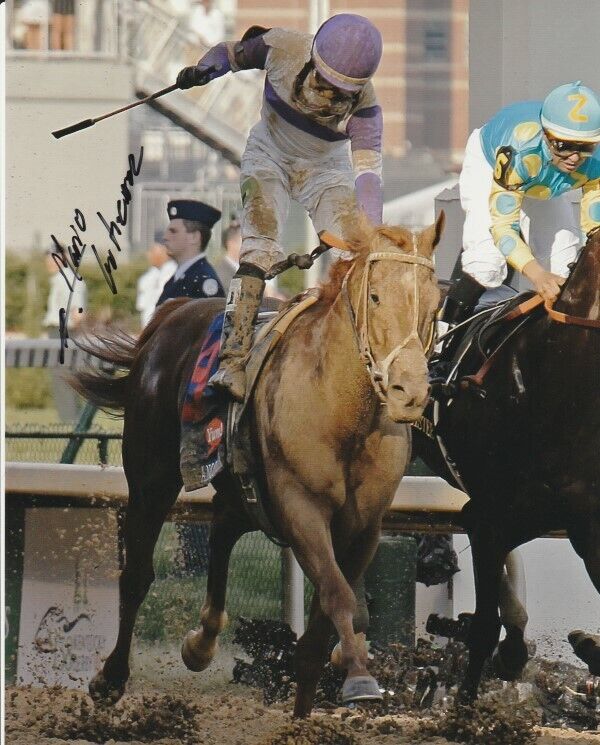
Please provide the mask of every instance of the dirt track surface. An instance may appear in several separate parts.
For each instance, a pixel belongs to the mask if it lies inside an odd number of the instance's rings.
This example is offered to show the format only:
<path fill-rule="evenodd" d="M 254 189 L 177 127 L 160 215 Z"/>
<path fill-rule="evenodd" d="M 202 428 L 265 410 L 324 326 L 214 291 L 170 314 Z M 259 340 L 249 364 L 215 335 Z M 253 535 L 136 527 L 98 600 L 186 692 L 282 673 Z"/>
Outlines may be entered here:
<path fill-rule="evenodd" d="M 371 716 L 348 710 L 319 711 L 308 721 L 292 722 L 290 702 L 264 707 L 260 692 L 238 685 L 230 684 L 217 693 L 195 693 L 188 696 L 181 687 L 172 693 L 140 692 L 129 694 L 114 708 L 104 710 L 93 707 L 89 698 L 82 693 L 63 689 L 9 688 L 6 693 L 6 742 L 15 745 L 86 745 L 93 743 L 139 745 L 150 742 L 162 745 L 288 745 L 402 745 L 413 743 L 424 745 L 447 745 L 458 741 L 425 734 L 432 720 L 411 715 Z M 600 733 L 577 733 L 572 730 L 530 729 L 531 739 L 516 731 L 510 734 L 510 727 L 496 737 L 489 732 L 480 739 L 467 740 L 475 745 L 524 745 L 527 741 L 540 745 L 600 745 Z"/>

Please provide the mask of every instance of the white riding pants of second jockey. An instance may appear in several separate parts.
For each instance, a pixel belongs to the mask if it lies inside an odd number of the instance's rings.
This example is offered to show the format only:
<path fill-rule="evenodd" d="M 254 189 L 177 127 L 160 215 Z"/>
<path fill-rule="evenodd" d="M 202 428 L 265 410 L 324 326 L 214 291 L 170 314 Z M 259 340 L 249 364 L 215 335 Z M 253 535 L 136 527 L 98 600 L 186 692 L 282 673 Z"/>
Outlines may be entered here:
<path fill-rule="evenodd" d="M 507 276 L 507 265 L 505 257 L 496 246 L 490 232 L 492 221 L 489 205 L 489 198 L 493 181 L 493 169 L 485 157 L 480 142 L 479 129 L 475 129 L 470 136 L 466 145 L 464 161 L 459 181 L 460 200 L 465 214 L 463 233 L 462 269 L 486 288 L 498 288 Z M 549 200 L 540 200 L 524 197 L 520 223 L 524 239 L 531 249 L 535 257 L 545 269 L 563 277 L 569 274 L 569 265 L 576 259 L 581 242 L 581 232 L 572 207 L 570 192 Z"/>
<path fill-rule="evenodd" d="M 242 159 L 240 179 L 243 205 L 241 261 L 252 263 L 267 272 L 275 262 L 285 259 L 280 243 L 282 230 L 289 211 L 290 199 L 297 201 L 308 211 L 317 232 L 326 229 L 340 235 L 344 234 L 343 223 L 356 209 L 353 172 L 348 141 L 328 142 L 303 132 L 277 117 L 271 125 L 263 118 L 251 130 Z"/>

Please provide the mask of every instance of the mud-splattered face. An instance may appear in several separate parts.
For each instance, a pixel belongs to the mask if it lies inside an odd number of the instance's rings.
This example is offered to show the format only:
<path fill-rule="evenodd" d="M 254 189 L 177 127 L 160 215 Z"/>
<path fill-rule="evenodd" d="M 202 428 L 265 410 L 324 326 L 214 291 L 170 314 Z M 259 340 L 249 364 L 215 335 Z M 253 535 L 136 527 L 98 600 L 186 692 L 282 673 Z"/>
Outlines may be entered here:
<path fill-rule="evenodd" d="M 389 417 L 395 421 L 413 421 L 421 415 L 429 394 L 427 370 L 427 355 L 432 337 L 434 320 L 440 297 L 435 276 L 430 266 L 398 260 L 399 255 L 416 255 L 426 260 L 430 258 L 441 230 L 441 225 L 434 226 L 415 236 L 403 229 L 381 229 L 371 251 L 389 253 L 389 257 L 369 262 L 366 296 L 366 311 L 363 315 L 370 352 L 375 361 L 376 378 L 379 378 Z M 358 292 L 358 283 L 355 277 L 353 291 Z"/>

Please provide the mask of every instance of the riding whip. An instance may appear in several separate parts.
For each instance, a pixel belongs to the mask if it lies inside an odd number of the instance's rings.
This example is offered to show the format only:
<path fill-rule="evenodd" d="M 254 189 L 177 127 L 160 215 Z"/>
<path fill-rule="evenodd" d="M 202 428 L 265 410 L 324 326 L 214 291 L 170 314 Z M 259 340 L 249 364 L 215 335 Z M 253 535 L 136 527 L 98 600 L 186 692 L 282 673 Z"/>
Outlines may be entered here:
<path fill-rule="evenodd" d="M 173 84 L 150 95 L 142 99 L 92 119 L 86 119 L 62 129 L 52 132 L 53 136 L 58 139 L 94 125 L 98 122 L 155 99 L 180 88 L 177 84 Z M 218 72 L 222 65 L 213 65 L 204 70 L 204 81 L 196 85 L 202 85 L 206 84 L 208 76 L 214 72 Z"/>

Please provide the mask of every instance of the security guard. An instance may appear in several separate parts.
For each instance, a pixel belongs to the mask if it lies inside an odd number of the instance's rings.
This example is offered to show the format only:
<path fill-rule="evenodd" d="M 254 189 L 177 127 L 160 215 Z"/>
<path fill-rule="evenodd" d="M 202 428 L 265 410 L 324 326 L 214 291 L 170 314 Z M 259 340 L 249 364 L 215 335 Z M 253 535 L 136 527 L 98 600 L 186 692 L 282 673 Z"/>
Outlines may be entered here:
<path fill-rule="evenodd" d="M 173 277 L 165 284 L 163 291 L 158 300 L 157 306 L 170 298 L 189 297 L 198 299 L 216 297 L 224 297 L 225 293 L 215 271 L 204 255 L 205 250 L 211 236 L 211 230 L 221 217 L 220 211 L 202 202 L 194 200 L 175 200 L 168 203 L 167 210 L 170 221 L 164 236 L 164 242 L 168 254 L 178 265 Z"/>
<path fill-rule="evenodd" d="M 214 269 L 203 254 L 211 236 L 211 230 L 221 217 L 220 211 L 204 203 L 194 200 L 175 200 L 168 203 L 167 210 L 170 221 L 163 238 L 168 254 L 178 265 L 173 277 L 166 283 L 156 306 L 169 299 L 183 296 L 198 299 L 226 296 Z M 176 524 L 180 542 L 184 572 L 188 574 L 206 574 L 208 563 L 208 525 Z M 195 439 L 186 437 L 187 429 L 182 431 L 181 448 L 182 454 L 186 449 L 195 447 Z"/>

